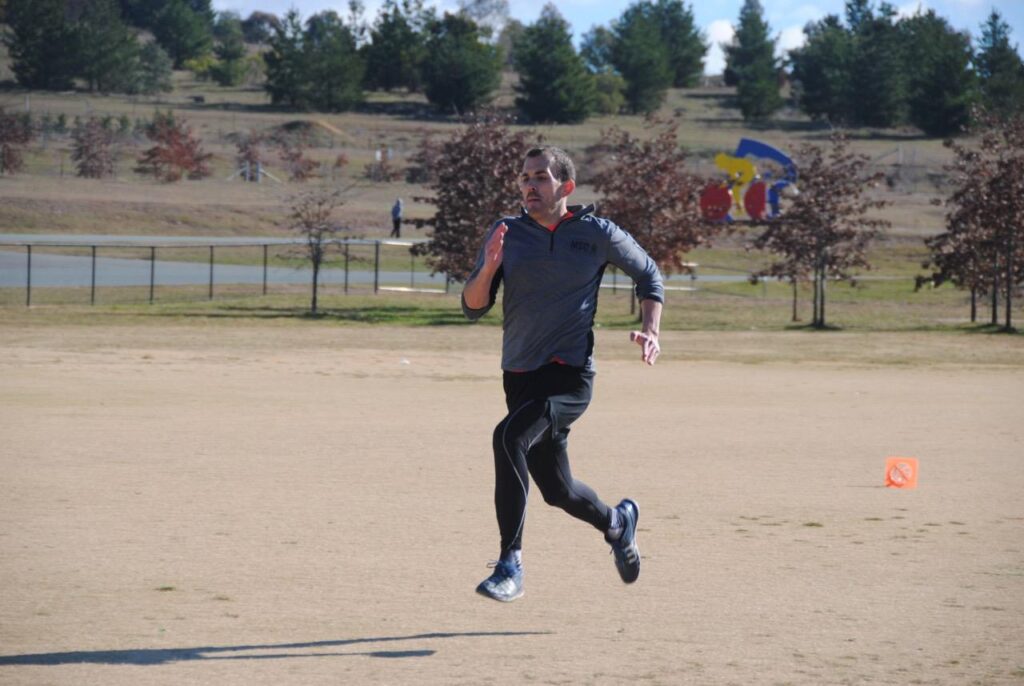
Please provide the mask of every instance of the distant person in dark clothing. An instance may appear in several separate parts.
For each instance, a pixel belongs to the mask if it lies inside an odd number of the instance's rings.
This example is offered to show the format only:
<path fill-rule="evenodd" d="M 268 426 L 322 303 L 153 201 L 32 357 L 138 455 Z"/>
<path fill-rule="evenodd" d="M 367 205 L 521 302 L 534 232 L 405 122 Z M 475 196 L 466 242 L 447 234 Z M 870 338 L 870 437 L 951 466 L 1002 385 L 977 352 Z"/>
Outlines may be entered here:
<path fill-rule="evenodd" d="M 403 207 L 403 202 L 401 198 L 397 198 L 391 210 L 393 228 L 391 232 L 390 237 L 400 238 L 401 226 Z"/>

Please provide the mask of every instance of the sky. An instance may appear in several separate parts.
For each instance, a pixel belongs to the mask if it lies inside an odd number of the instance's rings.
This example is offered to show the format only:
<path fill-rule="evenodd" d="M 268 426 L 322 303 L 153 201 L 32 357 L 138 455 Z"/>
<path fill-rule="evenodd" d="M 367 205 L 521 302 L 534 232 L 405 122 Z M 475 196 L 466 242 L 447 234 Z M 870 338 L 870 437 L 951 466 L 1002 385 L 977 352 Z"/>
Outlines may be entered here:
<path fill-rule="evenodd" d="M 902 15 L 912 15 L 917 12 L 932 9 L 940 16 L 946 18 L 955 29 L 968 31 L 976 41 L 981 27 L 993 8 L 998 10 L 1011 30 L 1011 41 L 1021 53 L 1024 42 L 1024 0 L 889 0 Z M 803 28 L 807 22 L 818 20 L 829 14 L 844 15 L 844 0 L 761 0 L 765 15 L 772 31 L 777 37 L 780 54 L 803 44 Z M 692 7 L 697 25 L 705 34 L 711 46 L 705 62 L 705 73 L 721 74 L 724 62 L 719 44 L 731 39 L 743 0 L 684 0 L 684 4 Z M 594 25 L 609 26 L 634 0 L 559 0 L 553 3 L 571 26 L 576 41 Z M 348 15 L 348 0 L 213 0 L 214 8 L 220 11 L 236 11 L 244 18 L 256 10 L 282 15 L 294 6 L 304 18 L 323 10 L 333 9 L 343 17 Z M 510 16 L 526 24 L 536 21 L 544 4 L 542 0 L 509 0 Z M 425 5 L 436 7 L 440 12 L 458 10 L 457 0 L 426 0 Z M 367 18 L 372 20 L 381 4 L 380 0 L 364 0 Z"/>

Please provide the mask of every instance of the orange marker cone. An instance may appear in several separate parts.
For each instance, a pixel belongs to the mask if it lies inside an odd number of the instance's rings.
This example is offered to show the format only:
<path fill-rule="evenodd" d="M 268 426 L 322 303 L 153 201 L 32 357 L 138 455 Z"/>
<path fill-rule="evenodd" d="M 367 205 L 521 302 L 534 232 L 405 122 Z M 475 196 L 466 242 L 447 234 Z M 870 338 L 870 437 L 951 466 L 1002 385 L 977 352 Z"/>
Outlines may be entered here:
<path fill-rule="evenodd" d="M 885 486 L 892 488 L 907 489 L 912 489 L 917 487 L 918 477 L 918 459 L 911 457 L 888 457 L 886 461 Z"/>

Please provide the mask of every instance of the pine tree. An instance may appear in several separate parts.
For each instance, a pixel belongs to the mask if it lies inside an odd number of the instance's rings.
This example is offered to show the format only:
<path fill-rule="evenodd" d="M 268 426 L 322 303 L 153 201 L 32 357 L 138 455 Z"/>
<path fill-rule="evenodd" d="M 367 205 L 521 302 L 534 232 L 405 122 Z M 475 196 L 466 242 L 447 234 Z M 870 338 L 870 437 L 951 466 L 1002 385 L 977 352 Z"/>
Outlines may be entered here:
<path fill-rule="evenodd" d="M 142 46 L 140 50 L 140 69 L 139 78 L 136 84 L 137 92 L 150 95 L 162 92 L 169 92 L 173 89 L 172 78 L 172 61 L 168 54 L 154 41 Z"/>
<path fill-rule="evenodd" d="M 659 25 L 661 39 L 666 46 L 670 67 L 673 73 L 673 86 L 678 88 L 693 87 L 697 85 L 703 73 L 704 61 L 708 47 L 703 36 L 696 26 L 692 6 L 685 6 L 681 0 L 656 0 L 653 9 Z"/>
<path fill-rule="evenodd" d="M 956 32 L 945 20 L 930 10 L 904 21 L 901 26 L 907 51 L 906 67 L 908 71 L 909 109 L 910 122 L 931 136 L 948 136 L 963 131 L 969 122 L 971 109 L 977 98 L 975 75 L 971 69 L 972 54 L 968 35 Z"/>
<path fill-rule="evenodd" d="M 212 77 L 220 86 L 235 86 L 242 82 L 245 72 L 245 61 L 246 51 L 243 31 L 239 17 L 235 13 L 226 12 L 219 15 L 215 25 L 214 34 L 218 41 L 213 50 L 219 62 L 211 69 Z"/>
<path fill-rule="evenodd" d="M 776 40 L 771 38 L 769 26 L 763 17 L 763 9 L 759 0 L 746 0 L 740 12 L 739 23 L 732 45 L 726 46 L 726 67 L 733 72 L 737 81 L 737 98 L 744 121 L 755 121 L 767 119 L 782 106 L 783 102 L 779 91 L 779 79 L 780 67 L 779 60 L 774 56 Z"/>
<path fill-rule="evenodd" d="M 386 0 L 370 32 L 370 42 L 364 49 L 366 68 L 365 86 L 369 89 L 390 91 L 400 88 L 416 91 L 421 88 L 421 66 L 425 56 L 423 38 L 414 28 L 410 15 L 412 8 L 407 1 L 402 5 L 396 0 Z"/>
<path fill-rule="evenodd" d="M 830 15 L 817 22 L 809 24 L 805 29 L 806 41 L 802 47 L 791 52 L 792 75 L 798 104 L 802 111 L 814 119 L 827 121 L 839 125 L 853 124 L 852 105 L 853 96 L 849 77 L 854 48 L 851 34 L 844 28 L 836 15 Z"/>
<path fill-rule="evenodd" d="M 515 66 L 520 78 L 516 103 L 531 120 L 540 122 L 577 123 L 584 121 L 595 108 L 596 93 L 593 78 L 586 70 L 572 43 L 569 26 L 553 4 L 545 5 L 538 20 L 525 28 L 515 46 Z"/>
<path fill-rule="evenodd" d="M 613 40 L 610 51 L 610 60 L 615 69 L 626 81 L 626 100 L 631 111 L 635 113 L 651 113 L 660 106 L 668 89 L 672 84 L 675 76 L 668 49 L 660 37 L 660 26 L 650 2 L 642 2 L 629 7 L 612 26 Z"/>
<path fill-rule="evenodd" d="M 64 0 L 7 0 L 6 17 L 8 28 L 3 37 L 11 59 L 11 67 L 19 84 L 27 88 L 62 90 L 71 88 L 78 68 L 78 35 L 66 17 Z"/>
<path fill-rule="evenodd" d="M 81 66 L 80 73 L 85 79 L 90 90 L 105 92 L 131 92 L 136 90 L 141 71 L 140 50 L 133 32 L 122 20 L 116 0 L 94 0 L 87 4 L 76 27 L 79 37 L 80 50 L 78 54 Z"/>
<path fill-rule="evenodd" d="M 152 31 L 157 40 L 172 58 L 175 68 L 181 68 L 186 61 L 209 53 L 212 43 L 212 22 L 205 11 L 196 12 L 185 0 L 168 0 L 167 4 L 157 13 L 153 21 Z"/>
<path fill-rule="evenodd" d="M 1010 28 L 998 11 L 993 9 L 982 29 L 976 62 L 982 96 L 985 106 L 993 112 L 1006 115 L 1016 112 L 1024 111 L 1024 64 L 1015 45 L 1010 44 Z"/>
<path fill-rule="evenodd" d="M 851 123 L 858 125 L 882 127 L 894 126 L 904 121 L 907 96 L 903 55 L 901 50 L 899 32 L 894 22 L 895 14 L 891 7 L 883 5 L 882 12 L 876 17 L 866 0 L 848 0 L 848 21 L 853 47 L 849 76 Z"/>
<path fill-rule="evenodd" d="M 310 104 L 314 109 L 333 112 L 348 110 L 362 100 L 362 85 L 364 74 L 363 60 L 357 52 L 355 36 L 335 12 L 325 11 L 313 16 L 308 21 L 303 41 L 304 63 L 306 67 L 303 75 L 308 84 L 304 91 L 308 93 Z"/>
<path fill-rule="evenodd" d="M 443 111 L 463 113 L 472 111 L 489 100 L 500 81 L 501 59 L 496 47 L 482 42 L 479 27 L 469 19 L 461 15 L 445 14 L 442 19 L 433 21 L 429 24 L 423 73 L 427 100 Z"/>
<path fill-rule="evenodd" d="M 305 56 L 303 50 L 303 30 L 299 13 L 294 8 L 288 12 L 270 40 L 270 49 L 264 56 L 267 73 L 265 88 L 271 98 L 271 102 L 278 105 L 282 104 L 295 108 L 307 108 L 309 104 L 305 74 Z"/>

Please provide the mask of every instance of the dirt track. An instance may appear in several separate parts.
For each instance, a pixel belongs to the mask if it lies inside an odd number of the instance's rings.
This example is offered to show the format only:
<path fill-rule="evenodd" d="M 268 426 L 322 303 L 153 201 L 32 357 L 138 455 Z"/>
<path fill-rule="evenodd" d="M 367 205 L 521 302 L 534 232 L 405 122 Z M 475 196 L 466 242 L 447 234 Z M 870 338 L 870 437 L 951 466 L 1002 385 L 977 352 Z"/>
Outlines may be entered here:
<path fill-rule="evenodd" d="M 641 367 L 619 333 L 599 333 L 596 401 L 572 433 L 575 472 L 610 501 L 629 494 L 641 504 L 642 579 L 623 587 L 600 535 L 532 497 L 526 532 L 526 596 L 508 607 L 473 594 L 498 546 L 491 504 L 490 429 L 501 416 L 496 329 L 421 330 L 166 326 L 138 327 L 0 327 L 0 684 L 622 684 L 1007 684 L 1024 682 L 1024 371 L 1019 343 L 989 344 L 922 336 L 930 354 L 901 349 L 911 338 L 864 337 L 827 362 L 821 338 L 800 338 L 812 348 L 799 365 L 787 360 L 787 339 L 729 334 L 667 334 L 667 358 L 652 370 Z M 912 455 L 921 459 L 921 486 L 913 492 L 881 486 L 886 455 Z"/>

